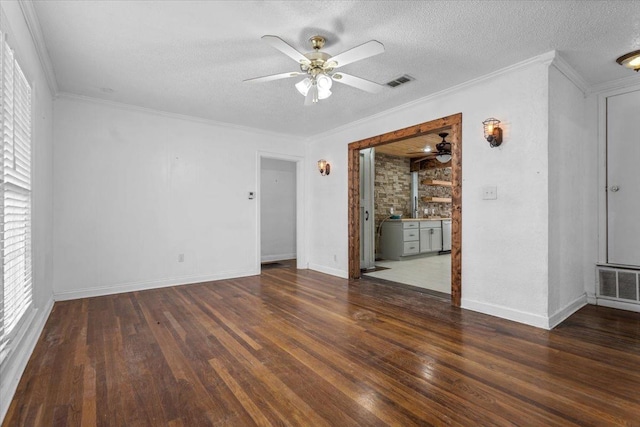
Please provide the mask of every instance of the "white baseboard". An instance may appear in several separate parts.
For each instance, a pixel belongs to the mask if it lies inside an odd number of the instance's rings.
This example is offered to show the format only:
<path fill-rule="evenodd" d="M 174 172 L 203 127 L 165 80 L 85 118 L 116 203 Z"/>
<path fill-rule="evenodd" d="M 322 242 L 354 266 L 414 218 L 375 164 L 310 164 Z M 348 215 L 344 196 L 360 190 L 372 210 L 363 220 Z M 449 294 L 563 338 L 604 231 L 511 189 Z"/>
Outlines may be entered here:
<path fill-rule="evenodd" d="M 0 425 L 5 417 L 20 380 L 44 327 L 53 307 L 54 299 L 50 298 L 46 303 L 44 307 L 34 311 L 31 317 L 25 324 L 25 333 L 17 338 L 18 344 L 12 351 L 8 358 L 3 365 L 0 375 L 2 379 L 0 383 L 0 412 Z"/>
<path fill-rule="evenodd" d="M 337 269 L 316 264 L 310 263 L 309 262 L 308 269 L 335 276 L 347 279 L 348 277 L 348 272 L 343 270 Z"/>
<path fill-rule="evenodd" d="M 573 301 L 568 304 L 549 317 L 549 330 L 555 327 L 574 313 L 587 304 L 587 297 L 586 293 L 581 295 Z"/>
<path fill-rule="evenodd" d="M 288 254 L 283 254 L 269 255 L 261 256 L 261 262 L 270 262 L 286 260 L 295 259 L 296 257 L 296 253 L 286 253 Z"/>
<path fill-rule="evenodd" d="M 107 286 L 99 286 L 67 291 L 54 291 L 54 299 L 57 301 L 69 300 L 107 295 L 167 287 L 192 284 L 211 281 L 215 281 L 249 276 L 260 275 L 260 270 L 240 270 L 236 271 L 229 271 L 209 275 L 191 276 L 184 276 L 158 280 L 109 285 Z"/>
<path fill-rule="evenodd" d="M 632 303 L 626 303 L 626 302 L 610 300 L 602 298 L 597 298 L 596 305 L 602 306 L 630 311 L 636 312 L 640 312 L 640 304 Z"/>
<path fill-rule="evenodd" d="M 539 315 L 492 304 L 462 298 L 461 305 L 462 308 L 490 315 L 544 329 L 549 329 L 549 320 L 544 316 Z"/>

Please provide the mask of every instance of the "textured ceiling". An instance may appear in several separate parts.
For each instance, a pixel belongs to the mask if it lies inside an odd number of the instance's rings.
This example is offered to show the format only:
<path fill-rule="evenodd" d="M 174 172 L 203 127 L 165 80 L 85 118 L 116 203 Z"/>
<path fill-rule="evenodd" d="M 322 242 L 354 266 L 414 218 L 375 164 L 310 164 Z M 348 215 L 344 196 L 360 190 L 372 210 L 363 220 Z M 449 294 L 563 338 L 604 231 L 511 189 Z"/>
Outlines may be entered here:
<path fill-rule="evenodd" d="M 34 2 L 60 91 L 298 136 L 313 135 L 386 110 L 555 49 L 591 85 L 627 77 L 633 72 L 616 65 L 615 58 L 640 46 L 640 1 L 333 1 L 58 1 L 52 0 Z M 335 83 L 332 96 L 315 106 L 303 107 L 304 98 L 293 88 L 299 78 L 260 83 L 243 83 L 246 78 L 297 70 L 297 63 L 259 39 L 266 34 L 279 36 L 302 52 L 309 51 L 308 37 L 319 33 L 328 39 L 324 51 L 334 55 L 375 38 L 387 48 L 383 54 L 345 66 L 341 71 L 381 83 L 409 73 L 416 81 L 374 95 Z"/>

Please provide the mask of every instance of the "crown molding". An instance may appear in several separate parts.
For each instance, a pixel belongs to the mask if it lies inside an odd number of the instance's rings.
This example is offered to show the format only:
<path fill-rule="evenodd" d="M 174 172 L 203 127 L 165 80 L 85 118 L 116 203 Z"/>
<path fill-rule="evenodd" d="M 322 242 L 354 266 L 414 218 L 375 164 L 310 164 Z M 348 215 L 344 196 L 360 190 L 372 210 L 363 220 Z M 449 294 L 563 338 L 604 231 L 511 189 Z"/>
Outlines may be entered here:
<path fill-rule="evenodd" d="M 629 88 L 640 85 L 640 73 L 635 75 L 631 75 L 623 78 L 610 81 L 591 86 L 589 94 L 599 94 L 607 92 L 611 92 L 620 89 Z"/>
<path fill-rule="evenodd" d="M 300 141 L 304 138 L 295 135 L 275 132 L 224 122 L 217 121 L 209 119 L 175 113 L 124 103 L 65 92 L 59 92 L 55 99 L 64 99 L 92 104 L 102 105 L 121 110 L 148 114 L 185 121 L 223 128 L 237 131 L 266 136 L 278 139 L 284 139 L 292 141 Z"/>
<path fill-rule="evenodd" d="M 55 97 L 59 91 L 52 63 L 46 46 L 37 14 L 31 0 L 19 0 L 19 4 L 26 22 L 39 58 L 43 70 L 51 93 Z"/>
<path fill-rule="evenodd" d="M 307 143 L 321 139 L 328 138 L 332 136 L 359 126 L 385 117 L 391 114 L 399 113 L 436 99 L 451 95 L 502 75 L 528 68 L 532 66 L 543 64 L 549 65 L 553 62 L 557 55 L 556 51 L 551 51 L 506 67 L 482 76 L 420 98 L 390 109 L 375 114 L 307 138 Z"/>
<path fill-rule="evenodd" d="M 557 52 L 553 60 L 551 65 L 555 66 L 562 74 L 566 76 L 586 97 L 590 92 L 590 87 L 586 80 Z"/>

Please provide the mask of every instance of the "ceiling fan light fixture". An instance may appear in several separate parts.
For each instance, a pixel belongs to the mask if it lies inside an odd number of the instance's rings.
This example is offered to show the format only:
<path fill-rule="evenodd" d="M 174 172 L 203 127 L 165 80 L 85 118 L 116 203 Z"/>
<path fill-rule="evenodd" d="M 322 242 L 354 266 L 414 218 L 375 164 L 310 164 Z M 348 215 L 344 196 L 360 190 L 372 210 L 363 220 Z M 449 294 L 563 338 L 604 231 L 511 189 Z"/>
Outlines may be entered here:
<path fill-rule="evenodd" d="M 311 79 L 307 77 L 295 85 L 296 88 L 302 96 L 306 96 L 312 85 Z"/>
<path fill-rule="evenodd" d="M 318 85 L 318 90 L 322 91 L 326 90 L 327 92 L 332 86 L 332 78 L 325 74 L 321 74 L 316 77 L 317 86 Z"/>
<path fill-rule="evenodd" d="M 272 35 L 265 35 L 261 38 L 275 48 L 298 63 L 301 70 L 253 78 L 244 80 L 250 82 L 265 82 L 289 78 L 306 74 L 307 78 L 295 84 L 296 90 L 305 97 L 304 105 L 313 105 L 319 100 L 328 98 L 332 95 L 331 88 L 334 79 L 343 84 L 371 93 L 378 93 L 382 90 L 382 86 L 372 81 L 342 73 L 338 74 L 332 74 L 335 68 L 380 54 L 384 52 L 384 45 L 376 40 L 371 40 L 334 56 L 322 51 L 325 41 L 324 36 L 312 36 L 310 40 L 314 52 L 302 53 L 280 38 Z"/>
<path fill-rule="evenodd" d="M 446 163 L 450 161 L 451 159 L 451 154 L 445 153 L 441 153 L 436 156 L 436 160 L 437 160 L 441 163 Z"/>
<path fill-rule="evenodd" d="M 295 85 L 300 94 L 306 97 L 314 85 L 316 89 L 316 93 L 314 93 L 312 102 L 316 103 L 320 100 L 330 97 L 332 93 L 330 89 L 332 85 L 332 81 L 330 77 L 326 75 L 320 75 L 314 79 L 312 78 L 306 78 Z"/>
<path fill-rule="evenodd" d="M 319 88 L 318 89 L 318 99 L 322 100 L 327 98 L 331 96 L 332 93 L 329 89 L 323 90 Z"/>
<path fill-rule="evenodd" d="M 622 66 L 636 71 L 636 72 L 640 71 L 640 49 L 626 54 L 618 58 L 617 58 L 616 62 Z"/>

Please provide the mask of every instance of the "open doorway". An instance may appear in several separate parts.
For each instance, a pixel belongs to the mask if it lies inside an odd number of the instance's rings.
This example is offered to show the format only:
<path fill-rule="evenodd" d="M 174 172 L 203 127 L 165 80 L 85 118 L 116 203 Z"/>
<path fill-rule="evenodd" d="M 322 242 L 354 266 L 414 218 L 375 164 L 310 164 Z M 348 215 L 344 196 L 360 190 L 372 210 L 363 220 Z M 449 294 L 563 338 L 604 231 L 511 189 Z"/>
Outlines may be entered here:
<path fill-rule="evenodd" d="M 297 189 L 297 166 L 295 161 L 272 158 L 262 158 L 260 164 L 260 259 L 261 269 L 270 268 L 295 268 L 297 255 Z"/>
<path fill-rule="evenodd" d="M 461 135 L 462 113 L 450 116 L 391 132 L 349 144 L 349 180 L 349 278 L 360 278 L 361 245 L 360 241 L 361 229 L 361 185 L 360 178 L 361 150 L 388 145 L 396 142 L 448 130 L 451 146 L 451 249 L 451 303 L 459 307 L 461 298 Z"/>
<path fill-rule="evenodd" d="M 364 152 L 372 152 L 374 173 L 371 180 L 363 180 L 363 162 L 360 163 L 361 211 L 367 198 L 362 194 L 372 194 L 371 202 L 375 232 L 373 236 L 361 232 L 361 248 L 369 240 L 375 248 L 375 262 L 373 266 L 361 262 L 362 275 L 417 287 L 442 298 L 450 299 L 451 289 L 451 160 L 449 140 L 450 128 L 433 133 L 406 139 L 388 144 L 361 150 L 361 158 Z M 361 230 L 363 225 L 361 214 Z"/>

